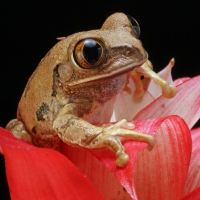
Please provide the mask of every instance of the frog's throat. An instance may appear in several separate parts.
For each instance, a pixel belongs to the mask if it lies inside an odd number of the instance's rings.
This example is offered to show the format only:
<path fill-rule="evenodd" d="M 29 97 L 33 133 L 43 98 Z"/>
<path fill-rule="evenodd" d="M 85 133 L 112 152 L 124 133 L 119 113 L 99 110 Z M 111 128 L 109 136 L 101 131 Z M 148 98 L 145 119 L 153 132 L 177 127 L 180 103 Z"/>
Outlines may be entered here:
<path fill-rule="evenodd" d="M 68 82 L 68 86 L 73 86 L 89 82 L 101 79 L 113 77 L 119 76 L 125 74 L 134 69 L 139 67 L 145 63 L 148 58 L 144 59 L 143 61 L 136 63 L 125 66 L 122 68 L 117 69 L 111 72 L 110 72 L 103 74 L 99 74 L 95 75 L 92 77 L 87 77 L 79 80 L 75 80 L 69 83 Z"/>

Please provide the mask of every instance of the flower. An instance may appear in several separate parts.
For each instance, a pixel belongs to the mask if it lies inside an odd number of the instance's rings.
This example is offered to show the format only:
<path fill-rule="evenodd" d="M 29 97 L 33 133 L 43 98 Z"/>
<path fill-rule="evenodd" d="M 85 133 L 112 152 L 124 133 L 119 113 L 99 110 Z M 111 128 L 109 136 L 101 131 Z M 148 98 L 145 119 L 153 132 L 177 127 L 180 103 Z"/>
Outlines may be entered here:
<path fill-rule="evenodd" d="M 178 92 L 176 96 L 172 99 L 165 99 L 153 83 L 149 87 L 149 92 L 146 92 L 142 100 L 137 100 L 133 99 L 132 95 L 124 91 L 119 92 L 115 106 L 113 117 L 117 120 L 124 118 L 132 121 L 135 125 L 135 130 L 149 134 L 155 135 L 156 140 L 156 144 L 153 150 L 149 152 L 146 148 L 147 144 L 140 142 L 128 141 L 124 141 L 124 146 L 130 158 L 129 163 L 123 168 L 116 167 L 114 154 L 108 150 L 98 151 L 88 150 L 81 148 L 74 148 L 62 143 L 61 149 L 63 154 L 53 150 L 38 148 L 19 139 L 13 137 L 12 134 L 0 127 L 0 152 L 5 156 L 6 172 L 11 196 L 12 200 L 21 199 L 129 199 L 176 199 L 180 200 L 197 199 L 200 195 L 200 173 L 199 169 L 200 145 L 198 145 L 200 138 L 200 128 L 189 131 L 200 117 L 200 75 L 191 79 L 189 78 L 180 79 L 175 82 Z M 170 81 L 170 65 L 160 74 Z M 130 89 L 134 90 L 133 84 Z"/>

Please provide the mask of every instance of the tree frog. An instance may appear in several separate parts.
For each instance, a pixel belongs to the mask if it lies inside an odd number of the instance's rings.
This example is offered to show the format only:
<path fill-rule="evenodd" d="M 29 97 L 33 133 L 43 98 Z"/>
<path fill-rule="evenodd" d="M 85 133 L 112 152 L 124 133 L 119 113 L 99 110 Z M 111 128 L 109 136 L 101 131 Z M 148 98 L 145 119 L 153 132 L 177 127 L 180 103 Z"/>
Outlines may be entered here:
<path fill-rule="evenodd" d="M 176 92 L 174 87 L 163 80 L 154 72 L 151 69 L 151 65 L 148 60 L 148 55 L 139 39 L 140 27 L 135 19 L 122 13 L 115 13 L 108 17 L 100 29 L 76 33 L 67 37 L 61 38 L 59 42 L 51 49 L 41 61 L 29 80 L 19 103 L 17 111 L 17 119 L 11 120 L 5 128 L 9 130 L 15 135 L 22 136 L 27 134 L 31 136 L 32 142 L 35 146 L 48 148 L 59 149 L 61 140 L 69 145 L 92 149 L 109 149 L 115 153 L 116 157 L 116 164 L 120 167 L 125 166 L 129 159 L 121 142 L 121 139 L 130 139 L 148 143 L 150 149 L 153 148 L 155 142 L 152 136 L 134 131 L 129 129 L 120 128 L 121 122 L 126 122 L 123 120 L 107 127 L 100 127 L 93 125 L 97 122 L 108 123 L 113 111 L 113 106 L 118 92 L 123 89 L 127 82 L 128 73 L 132 77 L 136 85 L 136 96 L 141 96 L 141 88 L 144 84 L 140 78 L 141 75 L 147 78 L 151 78 L 163 88 L 163 94 L 167 97 L 173 97 Z"/>

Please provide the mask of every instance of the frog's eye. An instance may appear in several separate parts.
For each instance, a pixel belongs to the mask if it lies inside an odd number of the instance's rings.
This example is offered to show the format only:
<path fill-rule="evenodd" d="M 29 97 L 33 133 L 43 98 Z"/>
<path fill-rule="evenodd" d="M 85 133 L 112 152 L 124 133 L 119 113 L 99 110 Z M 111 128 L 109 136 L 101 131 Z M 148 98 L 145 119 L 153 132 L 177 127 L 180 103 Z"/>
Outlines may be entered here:
<path fill-rule="evenodd" d="M 106 49 L 104 44 L 100 40 L 91 38 L 87 38 L 87 39 L 82 40 L 77 43 L 74 49 L 73 55 L 76 62 L 81 68 L 88 69 L 93 69 L 100 66 L 105 60 L 106 54 Z"/>
<path fill-rule="evenodd" d="M 140 27 L 138 23 L 133 17 L 129 16 L 127 16 L 131 24 L 134 34 L 138 39 L 140 35 Z"/>

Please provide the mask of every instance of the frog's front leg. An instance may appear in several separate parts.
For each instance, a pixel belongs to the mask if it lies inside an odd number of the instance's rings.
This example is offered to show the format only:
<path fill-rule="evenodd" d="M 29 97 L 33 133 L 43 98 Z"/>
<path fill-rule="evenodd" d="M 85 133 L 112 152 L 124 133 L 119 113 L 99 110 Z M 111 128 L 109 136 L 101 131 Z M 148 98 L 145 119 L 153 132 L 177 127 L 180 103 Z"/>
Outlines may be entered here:
<path fill-rule="evenodd" d="M 132 139 L 138 141 L 145 142 L 149 144 L 149 149 L 153 148 L 155 142 L 153 137 L 149 135 L 137 132 L 132 130 L 128 130 L 120 128 L 118 128 L 118 125 L 112 125 L 106 128 L 94 126 L 87 122 L 79 118 L 72 114 L 71 109 L 74 105 L 68 104 L 62 109 L 54 121 L 53 127 L 57 133 L 61 140 L 70 145 L 83 147 L 91 149 L 103 149 L 108 148 L 116 154 L 116 164 L 120 167 L 125 166 L 129 160 L 129 156 L 125 152 L 124 148 L 120 140 L 123 139 Z"/>
<path fill-rule="evenodd" d="M 159 85 L 161 87 L 163 96 L 167 98 L 173 98 L 176 94 L 176 90 L 175 86 L 171 85 L 166 81 L 162 79 L 159 75 L 152 70 L 153 68 L 153 67 L 150 61 L 148 59 L 142 66 L 138 68 L 137 69 L 136 71 L 140 73 L 145 77 L 147 77 L 153 80 L 155 84 Z M 173 60 L 175 59 L 171 59 L 169 64 L 173 67 L 175 61 Z"/>
<path fill-rule="evenodd" d="M 152 64 L 148 59 L 143 65 L 138 68 L 134 69 L 133 71 L 129 72 L 128 77 L 130 77 L 133 81 L 135 85 L 134 97 L 137 98 L 138 98 L 142 97 L 147 89 L 151 79 L 153 80 L 155 84 L 159 85 L 161 87 L 163 96 L 167 98 L 173 98 L 176 94 L 176 90 L 175 86 L 171 85 L 166 81 L 164 80 L 157 74 L 153 71 L 153 66 Z M 128 86 L 128 81 L 124 89 L 122 89 L 126 91 L 130 94 L 130 90 Z M 174 59 L 172 59 L 169 64 L 170 64 L 172 68 L 174 64 Z"/>

